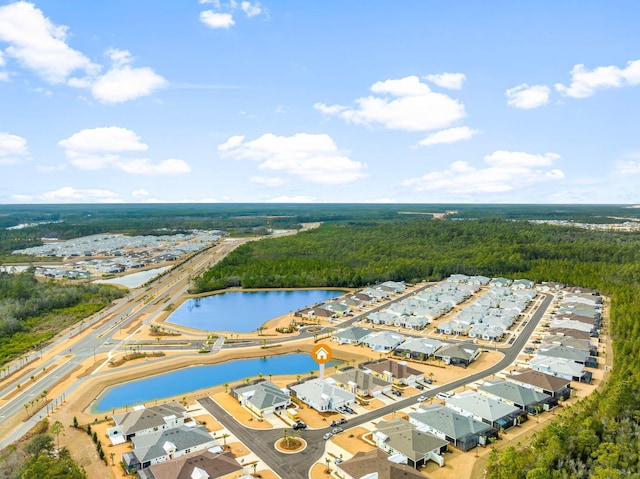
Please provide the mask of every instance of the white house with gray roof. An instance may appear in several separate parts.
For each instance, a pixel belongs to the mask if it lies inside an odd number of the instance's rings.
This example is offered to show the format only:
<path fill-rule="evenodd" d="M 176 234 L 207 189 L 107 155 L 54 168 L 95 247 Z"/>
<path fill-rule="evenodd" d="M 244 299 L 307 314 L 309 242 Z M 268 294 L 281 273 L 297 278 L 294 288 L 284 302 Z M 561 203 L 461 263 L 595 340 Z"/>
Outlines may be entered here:
<path fill-rule="evenodd" d="M 274 412 L 278 410 L 285 410 L 291 403 L 291 399 L 287 388 L 280 388 L 270 381 L 262 379 L 260 379 L 245 385 L 238 386 L 232 389 L 231 394 L 245 407 L 260 417 Z"/>
<path fill-rule="evenodd" d="M 362 369 L 358 369 L 351 367 L 342 369 L 339 373 L 331 375 L 328 379 L 328 383 L 332 381 L 337 385 L 346 390 L 356 395 L 364 397 L 374 397 L 379 396 L 384 393 L 390 393 L 392 386 L 392 382 L 377 376 L 370 374 Z"/>
<path fill-rule="evenodd" d="M 474 391 L 467 390 L 446 399 L 446 406 L 462 414 L 469 415 L 475 419 L 498 429 L 509 429 L 517 424 L 516 418 L 520 416 L 527 416 L 519 408 L 491 398 Z"/>
<path fill-rule="evenodd" d="M 289 385 L 289 389 L 291 394 L 309 406 L 321 412 L 334 410 L 338 408 L 349 404 L 355 401 L 356 395 L 337 386 L 336 384 L 321 378 L 315 378 L 299 383 Z"/>
<path fill-rule="evenodd" d="M 393 350 L 403 342 L 406 336 L 388 331 L 379 331 L 373 333 L 365 338 L 363 342 L 366 346 L 377 352 L 389 352 Z"/>
<path fill-rule="evenodd" d="M 531 369 L 555 376 L 570 380 L 586 383 L 590 383 L 592 378 L 591 372 L 584 370 L 584 366 L 573 361 L 567 359 L 549 356 L 536 355 L 528 362 Z"/>
<path fill-rule="evenodd" d="M 133 437 L 133 451 L 122 454 L 122 461 L 130 472 L 145 468 L 158 463 L 174 459 L 190 453 L 204 450 L 215 446 L 215 440 L 204 426 L 188 427 L 184 426 Z"/>
<path fill-rule="evenodd" d="M 170 429 L 178 427 L 184 424 L 187 419 L 187 411 L 185 407 L 181 405 L 176 400 L 166 403 L 149 407 L 139 406 L 127 412 L 114 415 L 113 419 L 115 426 L 107 429 L 107 434 L 112 444 L 120 444 L 130 440 L 137 436 L 153 433 L 162 430 Z"/>
<path fill-rule="evenodd" d="M 489 425 L 472 418 L 468 415 L 464 415 L 452 409 L 439 404 L 433 404 L 428 406 L 421 406 L 417 411 L 408 413 L 410 423 L 417 427 L 421 431 L 428 432 L 446 440 L 452 445 L 463 451 L 467 451 L 478 445 L 485 445 L 489 437 L 495 436 L 497 431 Z"/>
<path fill-rule="evenodd" d="M 427 338 L 407 338 L 404 342 L 395 349 L 394 353 L 399 356 L 416 359 L 425 359 L 431 357 L 439 348 L 443 347 L 446 343 L 435 339 Z"/>
<path fill-rule="evenodd" d="M 542 410 L 548 410 L 558 404 L 549 394 L 537 391 L 531 387 L 527 387 L 503 380 L 496 381 L 487 381 L 478 387 L 478 392 L 511 405 L 515 406 L 530 414 L 536 415 L 539 407 Z"/>
<path fill-rule="evenodd" d="M 373 331 L 371 329 L 353 326 L 347 328 L 341 329 L 333 333 L 333 340 L 341 344 L 348 344 L 357 345 L 362 343 L 364 339 L 368 337 Z"/>

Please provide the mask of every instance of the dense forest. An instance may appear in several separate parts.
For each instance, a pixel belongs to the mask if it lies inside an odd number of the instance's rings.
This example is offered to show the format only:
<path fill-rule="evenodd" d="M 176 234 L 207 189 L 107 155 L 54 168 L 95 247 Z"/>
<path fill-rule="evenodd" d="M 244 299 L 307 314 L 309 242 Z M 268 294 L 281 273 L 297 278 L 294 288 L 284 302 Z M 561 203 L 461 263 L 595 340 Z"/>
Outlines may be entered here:
<path fill-rule="evenodd" d="M 450 212 L 449 218 L 466 219 L 491 218 L 510 219 L 568 220 L 591 222 L 620 222 L 627 218 L 640 218 L 640 210 L 614 205 L 427 205 L 400 204 L 376 205 L 352 204 L 178 204 L 165 205 L 124 204 L 104 205 L 0 205 L 0 262 L 23 262 L 37 259 L 11 255 L 12 251 L 42 244 L 42 238 L 66 239 L 100 233 L 118 233 L 134 235 L 151 234 L 158 235 L 195 229 L 222 230 L 239 235 L 268 233 L 272 229 L 289 229 L 299 227 L 300 223 L 321 222 L 329 223 L 346 222 L 363 224 L 421 216 L 430 218 L 429 213 Z"/>
<path fill-rule="evenodd" d="M 640 239 L 637 233 L 593 231 L 576 228 L 533 224 L 521 221 L 485 220 L 443 221 L 408 220 L 370 224 L 330 224 L 290 237 L 245 244 L 193 283 L 199 292 L 227 286 L 261 287 L 298 286 L 358 286 L 385 280 L 401 280 L 440 279 L 452 273 L 479 274 L 562 282 L 596 289 L 611 297 L 611 333 L 614 347 L 614 365 L 609 381 L 601 392 L 595 393 L 562 413 L 527 446 L 509 447 L 499 453 L 499 444 L 489 459 L 487 478 L 524 479 L 640 478 L 640 370 L 637 366 L 640 350 Z"/>
<path fill-rule="evenodd" d="M 112 286 L 80 283 L 76 284 L 61 283 L 53 280 L 37 280 L 31 269 L 15 275 L 0 271 L 0 365 L 18 356 L 27 350 L 37 348 L 61 330 L 98 311 L 115 299 L 123 296 L 126 291 Z"/>

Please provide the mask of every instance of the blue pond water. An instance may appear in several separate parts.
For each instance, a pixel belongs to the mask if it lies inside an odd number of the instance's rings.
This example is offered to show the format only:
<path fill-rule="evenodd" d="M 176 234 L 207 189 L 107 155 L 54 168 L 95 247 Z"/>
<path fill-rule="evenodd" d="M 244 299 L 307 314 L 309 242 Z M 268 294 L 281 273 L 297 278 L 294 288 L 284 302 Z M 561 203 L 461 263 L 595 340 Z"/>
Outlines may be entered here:
<path fill-rule="evenodd" d="M 299 309 L 319 303 L 341 295 L 340 291 L 314 290 L 295 290 L 293 291 L 231 292 L 184 301 L 168 318 L 167 322 L 202 330 L 211 331 L 226 331 L 242 333 L 254 331 L 267 321 Z"/>
<path fill-rule="evenodd" d="M 256 379 L 261 372 L 268 379 L 269 374 L 277 375 L 286 374 L 306 374 L 312 370 L 318 373 L 319 367 L 309 354 L 290 354 L 279 356 L 234 361 L 213 365 L 192 367 L 109 388 L 97 400 L 93 410 L 100 412 L 146 402 L 171 396 L 187 394 L 196 390 L 239 381 L 246 378 Z M 332 361 L 326 367 L 340 363 Z"/>

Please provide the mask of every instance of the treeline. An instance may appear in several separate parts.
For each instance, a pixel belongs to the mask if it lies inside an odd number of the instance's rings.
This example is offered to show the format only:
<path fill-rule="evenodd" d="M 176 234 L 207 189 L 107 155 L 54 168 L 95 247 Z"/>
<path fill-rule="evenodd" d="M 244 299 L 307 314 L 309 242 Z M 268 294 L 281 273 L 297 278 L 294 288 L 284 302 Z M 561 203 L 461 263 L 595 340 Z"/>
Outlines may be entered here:
<path fill-rule="evenodd" d="M 61 330 L 101 309 L 115 299 L 123 296 L 125 291 L 109 285 L 81 284 L 69 284 L 56 282 L 52 280 L 37 280 L 31 269 L 17 275 L 0 271 L 0 365 L 32 348 L 38 347 Z"/>
<path fill-rule="evenodd" d="M 616 275 L 623 277 L 640 277 L 640 249 L 632 234 L 603 232 L 522 222 L 492 220 L 434 221 L 418 220 L 378 222 L 372 225 L 344 223 L 325 225 L 317 229 L 272 241 L 251 242 L 240 247 L 223 261 L 194 281 L 194 291 L 201 292 L 231 287 L 358 287 L 381 281 L 392 280 L 414 282 L 427 279 L 439 279 L 454 273 L 497 275 L 516 275 L 529 270 L 540 260 L 611 261 L 621 265 Z"/>
<path fill-rule="evenodd" d="M 596 393 L 558 414 L 556 420 L 537 435 L 531 445 L 509 447 L 498 453 L 499 447 L 491 455 L 487 470 L 488 479 L 583 479 L 640 478 L 640 367 L 640 238 L 636 233 L 605 232 L 510 221 L 485 220 L 436 222 L 430 221 L 385 222 L 369 226 L 353 225 L 330 225 L 295 236 L 251 243 L 240 248 L 202 277 L 195 280 L 195 285 L 200 291 L 231 284 L 243 286 L 358 286 L 389 279 L 412 281 L 420 279 L 441 279 L 452 273 L 478 274 L 526 278 L 538 281 L 557 281 L 596 289 L 611 297 L 611 328 L 608 332 L 613 338 L 614 367 L 602 392 Z"/>

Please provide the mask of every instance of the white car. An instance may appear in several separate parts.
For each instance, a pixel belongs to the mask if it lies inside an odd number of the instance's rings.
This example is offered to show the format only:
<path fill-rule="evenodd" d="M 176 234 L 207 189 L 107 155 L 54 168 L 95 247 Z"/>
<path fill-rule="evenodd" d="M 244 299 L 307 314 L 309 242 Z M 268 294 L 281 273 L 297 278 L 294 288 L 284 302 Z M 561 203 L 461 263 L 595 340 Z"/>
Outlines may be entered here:
<path fill-rule="evenodd" d="M 451 393 L 445 392 L 441 392 L 436 394 L 436 398 L 440 399 L 445 400 L 452 397 L 453 396 Z"/>
<path fill-rule="evenodd" d="M 423 402 L 427 400 L 428 399 L 424 396 L 419 396 L 417 399 L 418 402 Z"/>

